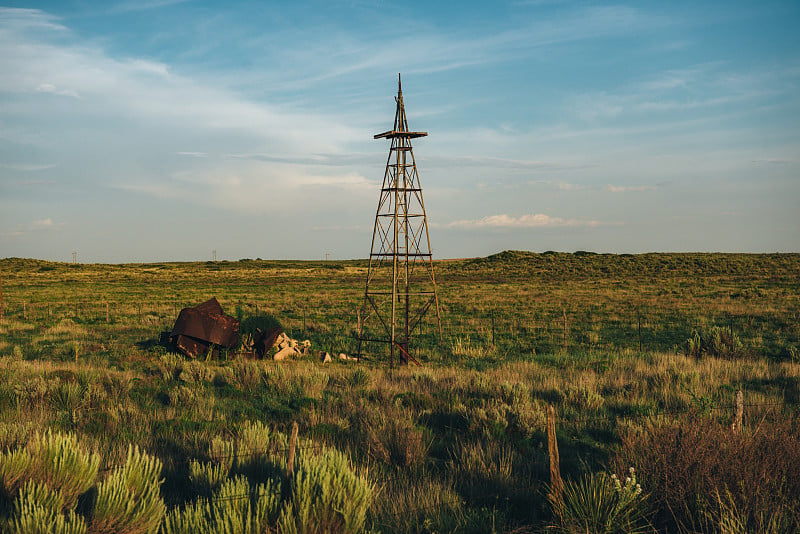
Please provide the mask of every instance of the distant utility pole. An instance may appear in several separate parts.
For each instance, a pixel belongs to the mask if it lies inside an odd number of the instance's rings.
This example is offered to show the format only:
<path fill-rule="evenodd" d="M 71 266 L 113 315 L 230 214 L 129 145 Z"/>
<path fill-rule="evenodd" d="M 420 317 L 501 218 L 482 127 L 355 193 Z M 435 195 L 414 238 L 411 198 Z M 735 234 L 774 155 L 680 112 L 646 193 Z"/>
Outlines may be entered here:
<path fill-rule="evenodd" d="M 325 253 L 325 261 L 328 261 L 330 256 L 330 253 Z"/>
<path fill-rule="evenodd" d="M 212 249 L 212 257 L 214 262 L 218 261 L 217 260 L 217 252 L 215 248 L 213 251 Z"/>
<path fill-rule="evenodd" d="M 73 263 L 76 263 L 77 253 L 78 252 L 74 251 L 72 253 L 72 259 Z"/>

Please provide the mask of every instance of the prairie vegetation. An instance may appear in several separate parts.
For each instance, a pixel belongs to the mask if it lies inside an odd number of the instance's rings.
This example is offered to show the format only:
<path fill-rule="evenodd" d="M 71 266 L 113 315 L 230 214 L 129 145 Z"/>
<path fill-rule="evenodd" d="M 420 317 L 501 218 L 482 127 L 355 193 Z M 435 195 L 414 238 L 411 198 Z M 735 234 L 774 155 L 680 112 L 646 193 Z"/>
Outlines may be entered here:
<path fill-rule="evenodd" d="M 179 310 L 215 296 L 227 312 L 250 324 L 277 320 L 291 335 L 332 353 L 355 351 L 354 334 L 366 270 L 364 261 L 318 262 L 262 261 L 104 265 L 80 265 L 16 259 L 1 260 L 3 315 L 0 326 L 0 530 L 32 532 L 45 521 L 67 532 L 255 532 L 271 529 L 283 532 L 535 532 L 553 529 L 565 532 L 649 531 L 796 532 L 800 529 L 800 255 L 676 254 L 617 255 L 507 252 L 482 259 L 437 262 L 444 336 L 440 346 L 433 323 L 424 326 L 414 351 L 424 366 L 390 370 L 379 353 L 365 361 L 322 364 L 312 358 L 283 362 L 225 358 L 191 361 L 159 344 L 159 332 L 170 329 Z M 551 500 L 546 413 L 554 405 L 564 488 L 564 504 Z M 293 472 L 287 472 L 290 429 L 295 421 L 300 426 Z M 735 393 L 744 395 L 743 428 L 731 430 Z M 43 458 L 62 458 L 55 472 Z"/>

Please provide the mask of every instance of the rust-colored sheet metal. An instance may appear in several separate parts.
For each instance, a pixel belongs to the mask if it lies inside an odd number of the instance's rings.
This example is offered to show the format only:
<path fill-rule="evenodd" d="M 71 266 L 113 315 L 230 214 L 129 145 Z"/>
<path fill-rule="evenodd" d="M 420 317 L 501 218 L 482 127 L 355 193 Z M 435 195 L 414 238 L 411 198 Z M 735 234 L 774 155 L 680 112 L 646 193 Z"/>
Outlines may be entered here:
<path fill-rule="evenodd" d="M 205 355 L 212 344 L 220 347 L 233 348 L 239 344 L 239 321 L 232 317 L 224 314 L 221 305 L 213 298 L 195 307 L 182 309 L 179 314 L 170 336 L 176 347 L 190 357 L 195 357 Z"/>
<path fill-rule="evenodd" d="M 258 331 L 254 343 L 254 347 L 256 352 L 262 359 L 267 353 L 274 345 L 278 337 L 284 330 L 279 326 L 273 328 L 266 331 L 267 332 Z"/>

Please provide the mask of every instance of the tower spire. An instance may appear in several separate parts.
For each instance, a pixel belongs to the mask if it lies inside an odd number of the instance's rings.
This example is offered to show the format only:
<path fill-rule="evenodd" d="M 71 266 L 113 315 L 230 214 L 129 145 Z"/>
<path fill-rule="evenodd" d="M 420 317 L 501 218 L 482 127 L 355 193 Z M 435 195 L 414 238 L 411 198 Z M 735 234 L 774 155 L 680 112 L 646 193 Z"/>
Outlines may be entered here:
<path fill-rule="evenodd" d="M 427 132 L 409 131 L 402 94 L 401 78 L 398 73 L 397 105 L 393 129 L 376 135 L 375 139 L 390 138 L 391 144 L 376 214 L 363 304 L 360 310 L 358 330 L 358 353 L 360 357 L 364 342 L 381 342 L 389 344 L 390 365 L 394 365 L 395 355 L 400 363 L 417 362 L 410 353 L 411 334 L 421 325 L 422 319 L 431 307 L 435 307 L 439 341 L 442 336 L 440 316 L 428 227 L 421 187 L 410 139 L 427 136 Z"/>

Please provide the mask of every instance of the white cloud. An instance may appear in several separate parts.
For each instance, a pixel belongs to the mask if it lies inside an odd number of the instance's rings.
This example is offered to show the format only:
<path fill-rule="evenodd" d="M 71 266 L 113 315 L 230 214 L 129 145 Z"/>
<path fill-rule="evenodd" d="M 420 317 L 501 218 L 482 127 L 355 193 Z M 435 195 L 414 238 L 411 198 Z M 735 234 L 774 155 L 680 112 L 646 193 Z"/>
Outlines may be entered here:
<path fill-rule="evenodd" d="M 609 184 L 604 187 L 604 190 L 610 192 L 615 193 L 632 192 L 636 192 L 653 191 L 659 189 L 659 186 L 644 185 L 622 186 L 613 185 Z"/>
<path fill-rule="evenodd" d="M 604 224 L 596 220 L 574 219 L 568 219 L 557 217 L 553 217 L 546 214 L 538 213 L 540 214 L 527 214 L 516 217 L 506 214 L 501 214 L 486 216 L 480 219 L 454 221 L 446 225 L 447 228 L 536 228 L 559 227 L 596 227 Z"/>
<path fill-rule="evenodd" d="M 44 83 L 37 86 L 35 90 L 40 93 L 47 93 L 62 96 L 67 96 L 75 98 L 80 98 L 79 94 L 75 90 L 69 89 L 62 89 L 58 88 L 54 85 L 49 83 Z"/>
<path fill-rule="evenodd" d="M 55 223 L 54 223 L 50 217 L 45 219 L 39 220 L 33 222 L 30 227 L 31 230 L 44 230 L 51 229 L 56 227 Z"/>
<path fill-rule="evenodd" d="M 0 167 L 9 169 L 17 171 L 28 172 L 33 172 L 50 169 L 57 166 L 54 164 L 10 164 L 0 163 Z"/>
<path fill-rule="evenodd" d="M 32 232 L 40 232 L 59 231 L 65 226 L 65 222 L 55 222 L 50 218 L 44 218 L 46 219 L 37 220 L 27 224 L 19 225 L 13 230 L 6 232 L 0 233 L 0 236 L 5 237 L 23 237 L 28 235 Z"/>

